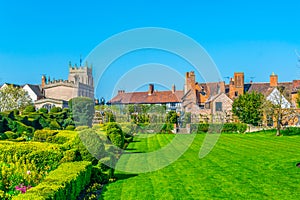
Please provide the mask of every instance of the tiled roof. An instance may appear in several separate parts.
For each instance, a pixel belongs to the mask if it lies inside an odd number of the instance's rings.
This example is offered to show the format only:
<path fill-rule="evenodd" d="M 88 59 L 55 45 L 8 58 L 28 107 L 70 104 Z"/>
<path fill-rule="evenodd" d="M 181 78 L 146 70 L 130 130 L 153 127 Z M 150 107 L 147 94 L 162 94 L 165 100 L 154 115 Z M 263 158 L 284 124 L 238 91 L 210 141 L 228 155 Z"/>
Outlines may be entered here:
<path fill-rule="evenodd" d="M 43 96 L 40 85 L 37 85 L 27 84 L 38 97 L 43 97 Z"/>
<path fill-rule="evenodd" d="M 147 104 L 166 103 L 174 103 L 181 102 L 182 96 L 183 98 L 183 91 L 175 91 L 175 94 L 171 91 L 155 91 L 150 95 L 149 96 L 148 92 L 140 92 L 120 93 L 108 102 L 108 104 Z"/>
<path fill-rule="evenodd" d="M 274 87 L 270 87 L 270 84 L 268 83 L 252 83 L 248 90 L 248 92 L 252 92 L 254 91 L 260 93 L 261 93 L 265 96 L 267 96 L 273 91 Z M 279 83 L 278 84 L 278 88 L 283 87 L 285 95 L 284 93 L 284 95 L 288 98 L 290 98 L 290 94 L 292 93 L 293 89 L 293 82 L 281 82 Z"/>

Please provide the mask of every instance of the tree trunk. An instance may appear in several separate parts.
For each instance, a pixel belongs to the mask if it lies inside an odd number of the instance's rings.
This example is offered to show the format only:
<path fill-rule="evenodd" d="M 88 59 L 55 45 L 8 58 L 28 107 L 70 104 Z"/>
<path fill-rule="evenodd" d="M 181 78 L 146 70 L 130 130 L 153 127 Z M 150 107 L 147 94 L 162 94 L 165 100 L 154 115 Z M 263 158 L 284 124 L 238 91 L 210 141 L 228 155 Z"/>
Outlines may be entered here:
<path fill-rule="evenodd" d="M 281 123 L 279 119 L 277 122 L 277 126 L 276 130 L 277 128 L 276 136 L 280 136 L 280 130 L 281 126 L 280 123 Z"/>
<path fill-rule="evenodd" d="M 280 129 L 277 128 L 276 136 L 280 136 Z"/>

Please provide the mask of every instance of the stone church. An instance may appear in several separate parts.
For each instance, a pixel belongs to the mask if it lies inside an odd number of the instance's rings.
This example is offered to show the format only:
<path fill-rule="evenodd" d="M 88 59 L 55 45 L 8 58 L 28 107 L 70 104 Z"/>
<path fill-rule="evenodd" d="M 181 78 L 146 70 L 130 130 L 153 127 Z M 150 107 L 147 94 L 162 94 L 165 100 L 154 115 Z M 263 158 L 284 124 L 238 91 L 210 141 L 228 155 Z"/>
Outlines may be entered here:
<path fill-rule="evenodd" d="M 41 108 L 45 108 L 50 109 L 55 106 L 55 107 L 59 107 L 63 108 L 68 107 L 68 101 L 75 97 L 88 97 L 94 100 L 94 85 L 92 71 L 92 66 L 89 67 L 86 62 L 85 66 L 80 66 L 80 67 L 69 65 L 69 75 L 67 80 L 61 80 L 63 79 L 55 80 L 55 79 L 51 81 L 49 76 L 48 80 L 43 74 L 40 87 L 40 93 L 43 95 L 36 101 L 34 103 L 37 109 Z"/>

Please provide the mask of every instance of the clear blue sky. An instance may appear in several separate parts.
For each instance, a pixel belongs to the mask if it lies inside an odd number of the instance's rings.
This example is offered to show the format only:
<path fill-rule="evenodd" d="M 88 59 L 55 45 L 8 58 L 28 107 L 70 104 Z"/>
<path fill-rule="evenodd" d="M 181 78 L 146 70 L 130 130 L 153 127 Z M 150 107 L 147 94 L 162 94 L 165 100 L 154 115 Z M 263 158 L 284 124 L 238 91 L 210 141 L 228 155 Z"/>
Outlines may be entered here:
<path fill-rule="evenodd" d="M 69 61 L 79 64 L 80 54 L 84 58 L 101 42 L 113 35 L 129 29 L 143 27 L 160 27 L 172 29 L 185 34 L 194 39 L 205 48 L 215 62 L 223 77 L 232 76 L 234 71 L 245 71 L 245 78 L 248 82 L 254 76 L 254 81 L 267 82 L 272 71 L 279 75 L 279 81 L 288 81 L 300 78 L 300 69 L 297 65 L 297 58 L 295 54 L 295 49 L 300 50 L 300 1 L 294 1 L 233 1 L 229 0 L 219 1 L 175 1 L 142 0 L 130 1 L 90 1 L 44 0 L 8 1 L 0 0 L 0 84 L 4 82 L 21 84 L 28 83 L 38 84 L 43 73 L 59 79 L 67 79 Z"/>

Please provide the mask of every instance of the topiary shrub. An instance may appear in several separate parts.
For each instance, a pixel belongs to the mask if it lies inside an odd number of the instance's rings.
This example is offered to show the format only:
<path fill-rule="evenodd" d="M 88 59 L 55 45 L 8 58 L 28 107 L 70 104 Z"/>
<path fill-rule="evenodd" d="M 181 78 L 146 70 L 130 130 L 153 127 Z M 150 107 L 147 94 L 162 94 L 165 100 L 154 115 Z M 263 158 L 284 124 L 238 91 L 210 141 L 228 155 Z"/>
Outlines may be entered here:
<path fill-rule="evenodd" d="M 17 133 L 10 131 L 6 131 L 4 134 L 6 135 L 7 139 L 14 139 L 18 138 L 19 135 Z"/>
<path fill-rule="evenodd" d="M 170 123 L 167 123 L 163 124 L 163 125 L 161 129 L 161 133 L 172 133 L 173 128 L 174 130 L 174 125 Z"/>
<path fill-rule="evenodd" d="M 35 131 L 33 139 L 33 141 L 44 142 L 50 142 L 54 141 L 55 137 L 58 133 L 57 131 L 52 130 L 48 130 L 42 129 L 44 130 L 39 130 Z"/>
<path fill-rule="evenodd" d="M 50 113 L 57 113 L 62 112 L 62 108 L 58 107 L 53 107 L 52 109 L 51 107 Z"/>
<path fill-rule="evenodd" d="M 36 110 L 34 105 L 29 105 L 27 106 L 26 106 L 22 113 L 22 114 L 27 115 L 27 114 L 35 112 Z"/>
<path fill-rule="evenodd" d="M 44 108 L 40 108 L 38 111 L 38 112 L 46 114 L 48 113 L 48 109 Z"/>
<path fill-rule="evenodd" d="M 52 120 L 51 121 L 49 125 L 49 128 L 52 130 L 61 130 L 61 127 L 59 123 L 54 119 Z"/>
<path fill-rule="evenodd" d="M 62 163 L 66 162 L 70 162 L 79 161 L 81 160 L 81 156 L 79 151 L 76 149 L 71 149 L 69 150 L 68 150 L 64 152 L 64 156 L 60 162 Z"/>
<path fill-rule="evenodd" d="M 106 133 L 108 138 L 111 142 L 111 143 L 120 148 L 123 148 L 124 146 L 124 135 L 121 128 L 117 123 L 113 122 L 109 123 L 108 123 L 106 127 Z"/>
<path fill-rule="evenodd" d="M 4 140 L 8 139 L 7 135 L 4 133 L 0 133 L 0 140 Z"/>
<path fill-rule="evenodd" d="M 79 126 L 75 128 L 75 131 L 80 131 L 85 130 L 90 128 L 87 126 Z"/>
<path fill-rule="evenodd" d="M 242 123 L 238 123 L 237 126 L 237 131 L 240 133 L 245 133 L 245 132 L 247 129 L 247 124 Z"/>
<path fill-rule="evenodd" d="M 67 130 L 71 130 L 71 131 L 75 130 L 75 126 L 73 125 L 69 125 L 64 129 Z"/>
<path fill-rule="evenodd" d="M 62 163 L 57 169 L 49 173 L 49 175 L 38 185 L 28 190 L 25 194 L 21 194 L 12 198 L 15 200 L 50 199 L 57 199 L 61 200 L 76 199 L 80 193 L 90 182 L 92 171 L 92 166 L 90 162 L 84 161 L 80 162 Z"/>

